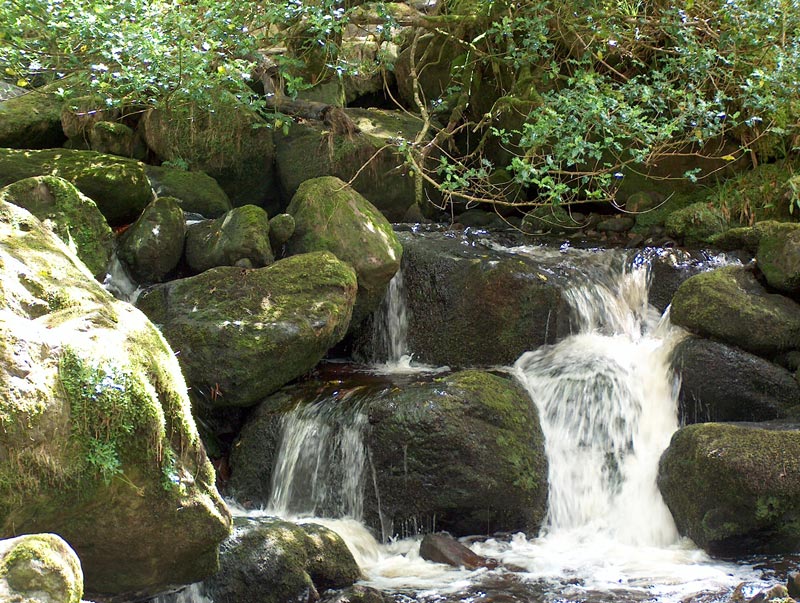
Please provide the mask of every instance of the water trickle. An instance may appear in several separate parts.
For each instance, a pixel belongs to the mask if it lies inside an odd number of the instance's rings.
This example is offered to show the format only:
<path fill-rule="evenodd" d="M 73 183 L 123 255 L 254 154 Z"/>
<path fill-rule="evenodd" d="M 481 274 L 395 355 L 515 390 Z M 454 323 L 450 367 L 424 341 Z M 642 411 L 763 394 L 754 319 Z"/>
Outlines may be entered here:
<path fill-rule="evenodd" d="M 108 267 L 108 271 L 103 282 L 104 288 L 116 298 L 134 304 L 142 290 L 132 278 L 114 251 Z"/>
<path fill-rule="evenodd" d="M 273 475 L 269 509 L 278 516 L 308 517 L 312 516 L 335 518 L 347 517 L 360 520 L 363 514 L 363 484 L 366 454 L 362 436 L 366 423 L 366 415 L 359 410 L 357 405 L 337 404 L 335 398 L 327 398 L 311 404 L 298 406 L 284 417 L 281 443 Z"/>

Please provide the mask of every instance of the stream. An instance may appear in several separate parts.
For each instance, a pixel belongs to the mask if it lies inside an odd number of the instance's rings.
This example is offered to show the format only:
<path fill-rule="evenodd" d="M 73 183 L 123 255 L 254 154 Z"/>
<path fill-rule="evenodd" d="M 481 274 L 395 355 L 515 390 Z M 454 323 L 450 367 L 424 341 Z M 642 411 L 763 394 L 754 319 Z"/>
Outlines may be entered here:
<path fill-rule="evenodd" d="M 477 553 L 500 561 L 499 569 L 469 571 L 421 560 L 419 553 L 420 536 L 379 540 L 362 523 L 364 480 L 369 479 L 364 434 L 369 422 L 357 403 L 343 409 L 324 400 L 296 408 L 284 417 L 281 442 L 273 476 L 271 502 L 265 510 L 246 510 L 230 500 L 234 515 L 254 517 L 266 515 L 322 524 L 341 534 L 366 576 L 361 583 L 391 594 L 397 603 L 428 602 L 456 603 L 523 602 L 566 603 L 728 601 L 734 587 L 745 582 L 744 595 L 750 596 L 777 582 L 768 560 L 721 561 L 711 558 L 679 533 L 656 485 L 657 462 L 679 425 L 677 397 L 681 378 L 670 368 L 670 352 L 685 333 L 670 324 L 668 308 L 662 315 L 648 302 L 652 253 L 515 246 L 513 253 L 536 256 L 574 269 L 574 277 L 564 295 L 570 311 L 571 334 L 559 342 L 524 353 L 513 366 L 500 368 L 523 384 L 538 411 L 544 434 L 549 468 L 548 512 L 539 535 L 517 533 L 485 538 L 462 539 Z M 403 301 L 403 274 L 398 272 L 389 289 L 374 334 L 380 351 L 368 370 L 402 386 L 404 376 L 449 370 L 415 363 L 405 333 L 411 318 Z M 181 603 L 208 601 L 196 590 L 184 594 Z M 414 534 L 419 526 L 405 526 L 403 533 Z M 711 264 L 725 263 L 726 258 L 707 258 Z"/>

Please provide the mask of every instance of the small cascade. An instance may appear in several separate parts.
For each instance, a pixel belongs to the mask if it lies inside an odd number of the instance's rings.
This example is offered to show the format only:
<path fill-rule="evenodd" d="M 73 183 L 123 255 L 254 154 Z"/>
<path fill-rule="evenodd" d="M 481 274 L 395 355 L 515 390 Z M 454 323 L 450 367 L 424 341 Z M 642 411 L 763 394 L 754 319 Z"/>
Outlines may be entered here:
<path fill-rule="evenodd" d="M 142 289 L 132 278 L 114 251 L 108 267 L 108 271 L 103 282 L 103 287 L 116 298 L 130 303 L 134 305 Z"/>
<path fill-rule="evenodd" d="M 677 427 L 677 381 L 669 366 L 669 354 L 681 335 L 648 305 L 648 266 L 622 263 L 602 273 L 593 272 L 593 279 L 565 291 L 575 333 L 560 343 L 524 354 L 516 363 L 517 374 L 527 388 L 539 410 L 548 453 L 550 490 L 546 531 L 552 535 L 565 530 L 578 530 L 635 545 L 664 546 L 678 542 L 677 530 L 655 484 L 658 460 Z"/>
<path fill-rule="evenodd" d="M 362 438 L 367 416 L 358 410 L 357 405 L 346 406 L 329 397 L 311 404 L 298 406 L 284 417 L 282 439 L 273 475 L 269 508 L 272 513 L 285 517 L 320 517 L 361 519 L 363 514 L 363 482 L 366 464 L 366 453 Z"/>

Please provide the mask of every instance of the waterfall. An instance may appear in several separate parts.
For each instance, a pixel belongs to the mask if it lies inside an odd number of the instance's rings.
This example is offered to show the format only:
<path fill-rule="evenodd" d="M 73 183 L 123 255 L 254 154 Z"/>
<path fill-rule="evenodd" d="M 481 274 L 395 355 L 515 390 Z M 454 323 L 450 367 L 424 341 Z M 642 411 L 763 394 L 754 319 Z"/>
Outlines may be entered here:
<path fill-rule="evenodd" d="M 366 425 L 366 415 L 358 410 L 358 405 L 343 405 L 330 396 L 311 404 L 298 406 L 284 417 L 282 437 L 273 475 L 269 507 L 272 512 L 280 516 L 308 517 L 313 516 L 335 518 L 347 517 L 360 520 L 363 514 L 363 487 L 366 453 L 363 441 L 363 432 Z"/>
<path fill-rule="evenodd" d="M 134 304 L 142 290 L 132 278 L 118 257 L 115 250 L 108 265 L 108 271 L 103 282 L 103 287 L 116 298 Z"/>
<path fill-rule="evenodd" d="M 648 305 L 648 265 L 629 266 L 625 260 L 600 272 L 595 265 L 590 275 L 583 275 L 583 282 L 564 291 L 572 313 L 573 335 L 557 344 L 523 354 L 515 365 L 518 376 L 528 390 L 539 411 L 547 449 L 550 485 L 545 535 L 577 530 L 593 537 L 600 535 L 631 545 L 666 546 L 679 540 L 676 528 L 655 484 L 658 460 L 677 427 L 677 380 L 670 368 L 668 355 L 681 334 Z"/>

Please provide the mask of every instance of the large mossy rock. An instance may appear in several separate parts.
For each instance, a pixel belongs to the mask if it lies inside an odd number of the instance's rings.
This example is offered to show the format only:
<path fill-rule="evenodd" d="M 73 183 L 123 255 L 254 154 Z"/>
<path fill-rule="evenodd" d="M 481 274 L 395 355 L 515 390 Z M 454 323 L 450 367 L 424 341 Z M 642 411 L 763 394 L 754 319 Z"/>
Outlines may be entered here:
<path fill-rule="evenodd" d="M 666 219 L 665 226 L 668 235 L 679 239 L 688 244 L 701 244 L 710 242 L 714 236 L 724 232 L 729 226 L 728 221 L 720 208 L 708 202 L 697 202 L 672 212 Z"/>
<path fill-rule="evenodd" d="M 181 208 L 186 212 L 199 214 L 207 218 L 216 218 L 224 214 L 232 208 L 231 202 L 227 195 L 220 187 L 216 180 L 201 171 L 189 171 L 161 166 L 147 166 L 146 171 L 151 184 L 157 196 L 167 196 L 179 199 Z"/>
<path fill-rule="evenodd" d="M 253 205 L 246 205 L 231 210 L 221 217 L 214 220 L 203 221 L 192 224 L 188 227 L 186 246 L 186 259 L 189 266 L 193 271 L 199 273 L 217 266 L 237 266 L 247 268 L 261 268 L 274 262 L 269 233 L 270 229 L 268 214 L 261 208 Z"/>
<path fill-rule="evenodd" d="M 0 598 L 11 603 L 81 603 L 83 591 L 83 575 L 79 559 L 70 546 L 61 538 L 54 534 L 32 534 L 6 540 L 0 540 Z"/>
<path fill-rule="evenodd" d="M 696 275 L 685 281 L 676 292 L 672 302 L 671 318 L 674 323 L 684 327 L 695 333 L 731 344 L 758 355 L 769 356 L 785 350 L 800 349 L 800 304 L 780 295 L 767 293 L 748 268 L 740 266 L 729 266 Z"/>
<path fill-rule="evenodd" d="M 795 295 L 800 293 L 800 224 L 786 224 L 770 223 L 769 227 L 759 240 L 757 255 L 758 268 L 764 275 L 769 285 L 779 291 Z"/>
<path fill-rule="evenodd" d="M 689 536 L 698 545 L 712 554 L 738 557 L 759 553 L 795 552 L 800 544 L 800 432 L 767 424 L 739 424 L 707 423 L 688 426 L 676 432 L 660 461 L 658 480 L 659 487 L 681 534 Z"/>
<path fill-rule="evenodd" d="M 681 376 L 681 386 L 679 398 L 682 423 L 733 421 L 764 421 L 785 417 L 790 408 L 800 404 L 800 385 L 789 371 L 762 358 L 728 345 L 710 340 L 691 337 L 679 342 L 673 353 L 673 365 Z"/>
<path fill-rule="evenodd" d="M 82 560 L 88 592 L 108 594 L 159 592 L 170 585 L 198 581 L 216 571 L 218 544 L 229 532 L 230 517 L 214 486 L 214 471 L 207 460 L 191 415 L 186 386 L 173 353 L 153 324 L 140 311 L 108 294 L 63 243 L 28 212 L 9 203 L 0 204 L 0 491 L 0 538 L 22 533 L 53 532 L 67 540 Z"/>
<path fill-rule="evenodd" d="M 20 149 L 41 149 L 59 147 L 65 142 L 66 138 L 61 126 L 61 112 L 64 101 L 52 94 L 36 92 L 28 92 L 0 102 L 0 147 Z"/>
<path fill-rule="evenodd" d="M 160 197 L 151 203 L 134 223 L 119 238 L 117 256 L 129 269 L 130 273 L 137 282 L 144 283 L 160 282 L 177 267 L 183 255 L 186 227 L 184 213 L 177 199 L 169 197 Z"/>
<path fill-rule="evenodd" d="M 255 112 L 231 99 L 229 105 L 212 110 L 198 107 L 164 107 L 146 112 L 142 121 L 145 141 L 150 149 L 163 160 L 184 163 L 192 170 L 200 170 L 215 179 L 228 196 L 234 206 L 249 204 L 259 205 L 273 211 L 277 192 L 274 180 L 274 163 L 275 153 L 272 130 Z"/>
<path fill-rule="evenodd" d="M 402 264 L 403 296 L 410 317 L 407 337 L 408 351 L 417 361 L 438 366 L 462 367 L 510 365 L 525 351 L 556 341 L 568 331 L 568 312 L 562 294 L 568 275 L 559 264 L 558 254 L 541 262 L 525 256 L 492 249 L 461 235 L 430 233 L 397 232 L 404 251 Z M 373 320 L 365 321 L 364 328 L 354 334 L 356 356 L 372 361 L 386 361 L 385 352 L 376 347 Z"/>
<path fill-rule="evenodd" d="M 110 225 L 124 224 L 135 219 L 154 197 L 143 163 L 133 160 L 94 152 L 63 149 L 29 150 L 0 149 L 0 186 L 4 186 L 25 178 L 46 175 L 58 176 L 70 182 L 84 194 L 93 200 Z"/>
<path fill-rule="evenodd" d="M 264 268 L 251 270 L 232 267 L 213 268 L 199 275 L 156 286 L 139 297 L 139 306 L 155 322 L 160 325 L 165 337 L 176 351 L 190 386 L 217 405 L 249 406 L 313 368 L 330 348 L 341 340 L 347 331 L 356 297 L 357 283 L 354 271 L 330 253 L 319 252 L 289 257 Z"/>
<path fill-rule="evenodd" d="M 346 182 L 353 180 L 352 187 L 367 199 L 392 222 L 399 222 L 416 200 L 414 178 L 410 175 L 402 154 L 398 149 L 400 141 L 414 141 L 422 127 L 422 122 L 417 118 L 398 111 L 356 108 L 344 110 L 360 131 L 351 135 L 336 135 L 322 125 L 293 125 L 287 134 L 276 133 L 276 164 L 283 196 L 290 201 L 303 181 L 324 176 L 335 176 Z M 428 198 L 438 199 L 438 194 L 426 185 L 425 192 Z"/>
<path fill-rule="evenodd" d="M 390 390 L 370 403 L 367 442 L 374 478 L 374 490 L 367 489 L 366 515 L 373 528 L 382 528 L 385 537 L 399 534 L 413 526 L 429 530 L 445 530 L 457 536 L 508 531 L 536 532 L 544 518 L 547 494 L 547 466 L 543 437 L 535 408 L 525 391 L 513 380 L 478 371 L 463 371 L 433 381 Z"/>
<path fill-rule="evenodd" d="M 319 599 L 319 593 L 330 588 L 341 588 L 350 586 L 361 577 L 360 570 L 346 544 L 335 532 L 316 524 L 299 525 L 273 518 L 238 521 L 232 536 L 222 544 L 220 558 L 220 572 L 204 582 L 204 592 L 216 603 L 284 603 L 288 601 L 312 602 Z"/>
<path fill-rule="evenodd" d="M 0 200 L 15 204 L 26 209 L 52 228 L 67 245 L 73 245 L 78 256 L 86 265 L 95 277 L 105 276 L 113 248 L 113 233 L 94 202 L 83 194 L 66 180 L 53 176 L 42 176 L 20 180 L 0 190 Z"/>
<path fill-rule="evenodd" d="M 306 181 L 301 184 L 287 209 L 287 213 L 294 217 L 295 226 L 294 233 L 287 243 L 288 254 L 305 253 L 315 251 L 329 251 L 355 268 L 358 280 L 358 295 L 357 306 L 354 312 L 354 322 L 358 322 L 380 304 L 388 284 L 399 268 L 402 256 L 402 248 L 388 220 L 365 198 L 338 178 L 328 176 Z"/>

